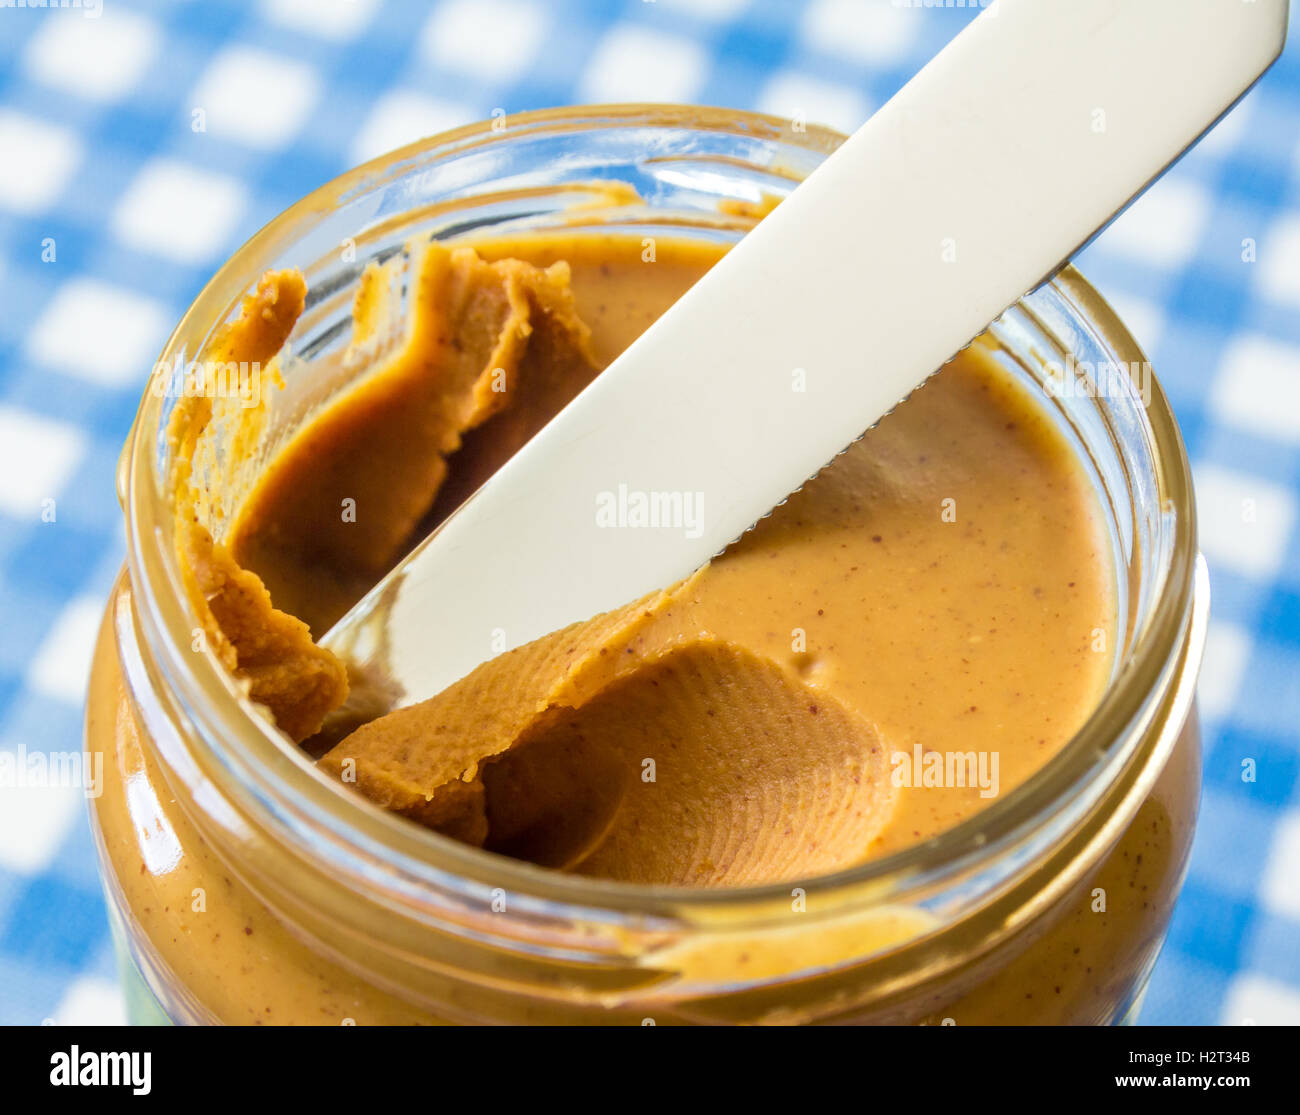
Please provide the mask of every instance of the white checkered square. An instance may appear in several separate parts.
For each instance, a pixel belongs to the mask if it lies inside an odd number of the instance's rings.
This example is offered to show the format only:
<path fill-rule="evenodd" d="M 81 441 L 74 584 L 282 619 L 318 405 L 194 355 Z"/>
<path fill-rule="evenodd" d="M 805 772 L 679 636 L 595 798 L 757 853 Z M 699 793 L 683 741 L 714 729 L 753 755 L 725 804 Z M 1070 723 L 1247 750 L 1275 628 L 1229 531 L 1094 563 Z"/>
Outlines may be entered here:
<path fill-rule="evenodd" d="M 548 23 L 544 10 L 530 0 L 448 0 L 436 7 L 425 25 L 421 40 L 422 53 L 434 66 L 451 72 L 470 75 L 480 80 L 504 83 L 523 77 L 545 38 Z"/>
<path fill-rule="evenodd" d="M 114 212 L 111 223 L 114 235 L 127 246 L 187 264 L 206 260 L 223 247 L 247 205 L 246 190 L 238 180 L 169 159 L 157 159 L 146 163 L 124 194 Z"/>
<path fill-rule="evenodd" d="M 1253 435 L 1300 443 L 1300 349 L 1248 333 L 1234 338 L 1225 351 L 1211 391 L 1211 406 L 1215 418 L 1236 426 Z"/>
<path fill-rule="evenodd" d="M 80 787 L 0 784 L 0 868 L 24 875 L 39 874 L 51 865 L 68 830 L 85 807 L 85 795 Z"/>
<path fill-rule="evenodd" d="M 204 110 L 207 133 L 258 149 L 271 150 L 285 146 L 300 130 L 319 95 L 319 81 L 313 69 L 288 57 L 253 48 L 237 46 L 225 49 L 212 61 L 192 92 L 189 108 Z"/>
<path fill-rule="evenodd" d="M 68 130 L 8 109 L 0 109 L 0 165 L 6 169 L 0 176 L 0 207 L 28 216 L 48 211 L 64 190 L 82 158 L 82 145 L 77 136 Z"/>
<path fill-rule="evenodd" d="M 890 3 L 873 3 L 860 0 L 814 0 L 805 10 L 800 32 L 805 43 L 812 49 L 868 66 L 886 65 L 900 61 L 907 56 L 922 28 L 922 20 L 932 18 L 933 13 L 921 6 L 907 7 Z"/>
<path fill-rule="evenodd" d="M 76 278 L 59 287 L 27 335 L 27 354 L 31 359 L 102 386 L 115 387 L 145 383 L 169 330 L 170 316 L 158 302 L 94 279 Z"/>
<path fill-rule="evenodd" d="M 1296 499 L 1293 491 L 1256 476 L 1207 464 L 1194 469 L 1201 546 L 1210 562 L 1211 570 L 1221 566 L 1243 575 L 1265 580 L 1276 574 L 1286 557 L 1286 548 L 1296 517 Z"/>
<path fill-rule="evenodd" d="M 92 100 L 108 102 L 119 100 L 135 86 L 157 53 L 161 38 L 157 26 L 148 18 L 115 5 L 108 5 L 98 20 L 55 18 L 43 20 L 27 45 L 23 62 L 26 75 L 40 84 Z"/>
<path fill-rule="evenodd" d="M 32 519 L 40 517 L 46 499 L 56 499 L 84 456 L 86 449 L 86 436 L 74 426 L 50 420 L 10 406 L 0 405 L 0 512 L 19 518 Z M 55 523 L 42 524 L 49 529 L 57 530 L 57 502 Z"/>
<path fill-rule="evenodd" d="M 579 81 L 579 98 L 589 102 L 690 102 L 703 83 L 708 63 L 707 52 L 695 41 L 654 30 L 624 25 L 613 28 L 598 43 Z"/>

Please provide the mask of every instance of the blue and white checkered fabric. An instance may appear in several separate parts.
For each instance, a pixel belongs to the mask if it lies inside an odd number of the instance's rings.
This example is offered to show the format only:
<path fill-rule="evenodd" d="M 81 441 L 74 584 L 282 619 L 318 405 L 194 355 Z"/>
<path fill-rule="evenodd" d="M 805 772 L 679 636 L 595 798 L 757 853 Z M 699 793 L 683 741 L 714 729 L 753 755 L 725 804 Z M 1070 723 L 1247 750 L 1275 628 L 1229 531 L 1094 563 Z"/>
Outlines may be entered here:
<path fill-rule="evenodd" d="M 124 550 L 113 470 L 147 373 L 171 326 L 221 260 L 276 212 L 357 161 L 448 126 L 539 106 L 607 100 L 691 101 L 739 106 L 854 128 L 972 16 L 970 8 L 910 7 L 885 0 L 201 0 L 61 0 L 73 10 L 40 10 L 9 0 L 0 9 L 0 748 L 79 750 L 83 691 L 95 623 Z M 1146 1022 L 1300 1022 L 1300 187 L 1300 42 L 1296 44 L 1235 114 L 1086 252 L 1080 267 L 1111 297 L 1148 351 L 1175 404 L 1196 468 L 1204 545 L 1214 580 L 1214 619 L 1201 691 L 1207 733 L 1206 788 L 1191 873 L 1143 1014 Z M 0 787 L 0 1023 L 112 1021 L 123 1017 L 80 791 Z M 1254 759 L 1257 779 L 1243 782 L 1242 760 Z"/>

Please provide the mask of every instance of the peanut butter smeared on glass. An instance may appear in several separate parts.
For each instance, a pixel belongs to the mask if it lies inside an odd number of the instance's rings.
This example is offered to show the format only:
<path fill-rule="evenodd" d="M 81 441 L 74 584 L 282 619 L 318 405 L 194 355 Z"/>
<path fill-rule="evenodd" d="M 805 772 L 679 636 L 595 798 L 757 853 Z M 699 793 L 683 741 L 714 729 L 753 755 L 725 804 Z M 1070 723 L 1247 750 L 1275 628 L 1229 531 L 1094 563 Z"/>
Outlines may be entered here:
<path fill-rule="evenodd" d="M 976 343 L 726 552 L 686 581 L 492 659 L 435 698 L 369 722 L 324 752 L 319 768 L 385 807 L 469 844 L 567 871 L 644 883 L 744 885 L 830 872 L 929 838 L 981 809 L 1041 768 L 1083 722 L 1108 681 L 1116 613 L 1113 565 L 1096 495 L 1077 455 L 1036 400 Z M 660 240 L 648 262 L 639 237 L 537 234 L 461 248 L 427 245 L 368 272 L 355 302 L 353 342 L 340 359 L 359 376 L 246 478 L 240 460 L 255 456 L 275 389 L 254 409 L 186 399 L 172 422 L 178 457 L 206 464 L 177 470 L 178 546 L 198 614 L 221 658 L 290 737 L 318 753 L 311 737 L 348 690 L 342 665 L 313 642 L 420 537 L 512 454 L 718 258 L 721 246 Z M 261 361 L 275 381 L 282 347 L 304 303 L 297 273 L 270 273 L 213 345 L 223 360 Z M 397 308 L 404 271 L 410 290 L 405 316 Z M 870 337 L 855 357 L 871 375 Z"/>

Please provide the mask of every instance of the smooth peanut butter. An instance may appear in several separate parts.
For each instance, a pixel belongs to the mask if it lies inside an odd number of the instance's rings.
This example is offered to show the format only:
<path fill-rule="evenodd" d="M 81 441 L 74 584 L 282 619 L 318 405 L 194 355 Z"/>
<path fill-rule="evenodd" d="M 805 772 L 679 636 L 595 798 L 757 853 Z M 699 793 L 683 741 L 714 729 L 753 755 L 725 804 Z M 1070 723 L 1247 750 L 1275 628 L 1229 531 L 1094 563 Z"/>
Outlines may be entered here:
<path fill-rule="evenodd" d="M 1093 707 L 1109 678 L 1116 620 L 1115 576 L 1101 510 L 1081 461 L 1046 409 L 977 342 L 727 551 L 683 582 L 494 658 L 437 696 L 364 725 L 320 756 L 319 769 L 381 805 L 459 840 L 557 869 L 642 883 L 741 885 L 827 873 L 929 838 L 970 816 L 1032 775 L 1063 746 Z M 343 665 L 313 642 L 415 542 L 516 451 L 721 255 L 722 245 L 659 239 L 652 254 L 632 236 L 545 233 L 454 248 L 428 243 L 366 272 L 355 301 L 352 341 L 336 358 L 351 382 L 285 440 L 270 434 L 278 387 L 252 409 L 215 399 L 184 400 L 173 415 L 178 552 L 200 623 L 214 651 L 289 737 L 319 754 L 313 735 L 348 693 Z M 300 275 L 271 272 L 210 346 L 213 359 L 258 362 L 273 385 L 294 357 L 284 346 L 305 305 Z M 861 374 L 871 375 L 870 338 L 862 339 Z"/>

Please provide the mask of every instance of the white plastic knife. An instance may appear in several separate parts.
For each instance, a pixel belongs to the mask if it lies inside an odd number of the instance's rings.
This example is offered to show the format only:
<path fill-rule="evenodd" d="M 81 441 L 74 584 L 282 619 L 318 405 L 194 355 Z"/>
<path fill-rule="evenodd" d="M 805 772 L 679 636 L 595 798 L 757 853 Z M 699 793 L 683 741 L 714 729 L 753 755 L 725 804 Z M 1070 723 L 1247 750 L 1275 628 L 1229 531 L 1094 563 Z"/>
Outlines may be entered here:
<path fill-rule="evenodd" d="M 1245 93 L 1282 50 L 1287 24 L 1287 0 L 996 0 L 325 636 L 322 643 L 348 661 L 356 691 L 343 715 L 362 718 L 433 695 L 497 653 L 667 586 L 718 553 L 880 419 L 1015 301 L 1046 279 L 1156 178 Z"/>

